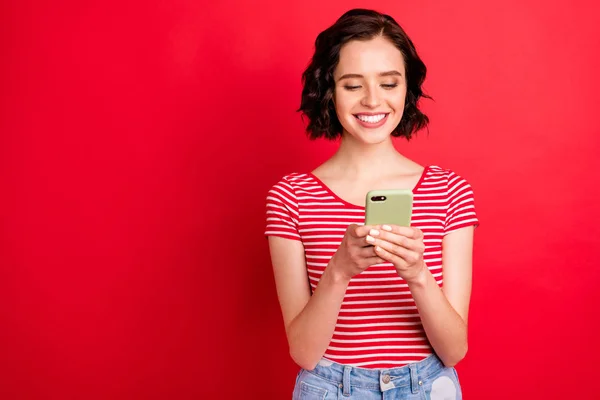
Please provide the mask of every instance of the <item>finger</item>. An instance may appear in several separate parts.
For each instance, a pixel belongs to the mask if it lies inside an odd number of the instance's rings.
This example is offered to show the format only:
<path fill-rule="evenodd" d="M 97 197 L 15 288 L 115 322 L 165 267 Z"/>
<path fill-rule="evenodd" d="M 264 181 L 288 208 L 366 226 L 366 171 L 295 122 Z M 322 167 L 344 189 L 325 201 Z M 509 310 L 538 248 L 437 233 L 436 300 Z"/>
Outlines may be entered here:
<path fill-rule="evenodd" d="M 365 260 L 365 261 L 367 264 L 369 266 L 386 263 L 387 261 L 378 256 L 373 256 L 375 257 L 370 257 L 366 259 Z"/>
<path fill-rule="evenodd" d="M 415 228 L 413 227 L 414 234 L 412 238 L 416 240 L 418 240 L 424 238 L 424 234 L 419 228 Z"/>
<path fill-rule="evenodd" d="M 423 237 L 423 233 L 420 229 L 412 227 L 408 227 L 395 225 L 382 225 L 381 228 L 384 231 L 390 232 L 395 234 L 404 236 L 411 239 L 419 239 Z"/>
<path fill-rule="evenodd" d="M 422 239 L 410 239 L 404 236 L 385 231 L 381 231 L 375 235 L 375 239 L 391 243 L 409 250 L 422 254 L 425 248 Z M 376 232 L 370 231 L 367 239 Z M 372 244 L 377 244 L 377 240 L 368 243 Z"/>
<path fill-rule="evenodd" d="M 372 236 L 378 239 L 384 240 L 395 244 L 416 252 L 421 253 L 425 252 L 425 246 L 423 242 L 422 238 L 416 239 L 411 239 L 405 236 L 382 230 L 380 231 L 374 230 L 369 231 L 369 236 Z M 422 234 L 421 229 L 418 233 Z M 374 242 L 370 242 L 368 243 L 374 244 Z"/>
<path fill-rule="evenodd" d="M 361 258 L 365 258 L 376 257 L 377 255 L 375 252 L 374 246 L 369 245 L 368 247 L 364 247 L 361 249 L 359 254 Z"/>
<path fill-rule="evenodd" d="M 374 247 L 376 255 L 383 259 L 394 264 L 394 265 L 398 267 L 403 268 L 407 267 L 408 265 L 402 258 L 379 246 Z"/>
<path fill-rule="evenodd" d="M 350 237 L 354 238 L 358 237 L 356 234 L 356 230 L 359 226 L 356 224 L 349 224 L 346 231 L 348 233 Z"/>
<path fill-rule="evenodd" d="M 371 228 L 368 226 L 353 224 L 352 224 L 348 226 L 347 230 L 352 238 L 358 239 L 363 238 L 366 236 Z"/>
<path fill-rule="evenodd" d="M 401 259 L 408 264 L 412 264 L 417 262 L 420 257 L 419 253 L 389 242 L 377 239 L 375 243 L 375 250 L 376 254 L 379 254 L 377 248 L 381 248 L 385 251 Z"/>
<path fill-rule="evenodd" d="M 374 230 L 376 229 L 371 229 L 366 236 L 362 239 L 364 242 L 363 246 L 373 246 L 376 241 L 376 237 L 378 238 L 380 235 L 380 231 Z"/>
<path fill-rule="evenodd" d="M 353 229 L 352 236 L 355 238 L 362 238 L 366 237 L 370 230 L 374 228 L 374 226 L 368 225 L 359 225 L 353 224 Z"/>
<path fill-rule="evenodd" d="M 367 234 L 373 229 L 370 228 L 362 229 L 364 227 L 359 227 L 361 229 L 357 229 L 354 234 L 351 234 L 348 238 L 349 244 L 350 244 L 362 247 L 368 247 L 373 244 L 368 241 L 374 239 Z"/>

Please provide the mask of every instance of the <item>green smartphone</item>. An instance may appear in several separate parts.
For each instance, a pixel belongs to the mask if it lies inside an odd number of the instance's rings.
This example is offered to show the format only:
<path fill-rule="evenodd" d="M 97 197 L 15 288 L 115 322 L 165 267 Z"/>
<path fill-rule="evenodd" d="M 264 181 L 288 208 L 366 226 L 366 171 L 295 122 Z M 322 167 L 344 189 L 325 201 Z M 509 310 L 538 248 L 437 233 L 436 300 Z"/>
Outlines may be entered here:
<path fill-rule="evenodd" d="M 372 190 L 367 193 L 366 200 L 365 225 L 376 225 L 389 224 L 401 226 L 410 226 L 412 214 L 413 198 L 413 194 L 411 190 L 407 189 L 386 189 L 382 190 Z"/>

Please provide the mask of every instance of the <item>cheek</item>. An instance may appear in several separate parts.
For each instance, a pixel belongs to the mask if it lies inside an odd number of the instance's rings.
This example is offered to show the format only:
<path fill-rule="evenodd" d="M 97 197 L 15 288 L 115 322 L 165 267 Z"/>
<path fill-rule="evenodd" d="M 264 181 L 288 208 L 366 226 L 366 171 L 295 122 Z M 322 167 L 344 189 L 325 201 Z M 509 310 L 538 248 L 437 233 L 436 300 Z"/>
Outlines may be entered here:
<path fill-rule="evenodd" d="M 406 95 L 406 91 L 398 91 L 394 93 L 393 94 L 392 92 L 388 98 L 388 102 L 393 105 L 396 110 L 402 110 L 404 107 Z"/>
<path fill-rule="evenodd" d="M 350 112 L 354 104 L 355 103 L 351 97 L 345 94 L 341 94 L 336 93 L 335 102 L 335 108 L 339 119 L 350 117 Z"/>

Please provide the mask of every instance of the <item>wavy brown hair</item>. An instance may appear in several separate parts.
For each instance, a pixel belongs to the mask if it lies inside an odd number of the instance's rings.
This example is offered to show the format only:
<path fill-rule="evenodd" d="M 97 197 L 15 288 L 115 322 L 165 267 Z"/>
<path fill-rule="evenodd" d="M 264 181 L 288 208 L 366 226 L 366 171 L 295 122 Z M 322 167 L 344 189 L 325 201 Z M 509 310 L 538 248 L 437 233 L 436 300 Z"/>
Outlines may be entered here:
<path fill-rule="evenodd" d="M 403 29 L 391 16 L 367 9 L 352 9 L 344 14 L 331 26 L 318 35 L 315 42 L 315 51 L 310 63 L 302 75 L 303 89 L 299 111 L 310 120 L 305 131 L 310 139 L 324 138 L 334 140 L 341 136 L 343 128 L 337 117 L 333 100 L 335 85 L 333 73 L 339 61 L 339 56 L 342 46 L 352 40 L 369 40 L 379 36 L 385 37 L 398 48 L 404 59 L 406 75 L 407 91 L 403 115 L 398 125 L 392 132 L 393 137 L 405 137 L 408 141 L 414 133 L 428 125 L 429 119 L 418 107 L 420 97 L 431 98 L 423 92 L 422 85 L 426 76 L 426 66 L 418 55 L 413 43 Z"/>

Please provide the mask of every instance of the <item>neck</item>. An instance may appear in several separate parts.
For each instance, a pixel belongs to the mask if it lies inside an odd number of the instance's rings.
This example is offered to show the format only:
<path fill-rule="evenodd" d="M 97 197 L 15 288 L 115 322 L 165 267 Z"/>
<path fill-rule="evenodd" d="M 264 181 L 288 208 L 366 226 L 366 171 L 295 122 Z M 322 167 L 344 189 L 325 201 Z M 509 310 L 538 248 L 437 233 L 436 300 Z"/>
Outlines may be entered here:
<path fill-rule="evenodd" d="M 357 179 L 363 178 L 368 179 L 377 176 L 381 176 L 382 171 L 389 171 L 399 164 L 405 164 L 406 158 L 399 153 L 394 147 L 391 136 L 383 142 L 375 144 L 367 144 L 358 141 L 349 135 L 342 136 L 340 145 L 338 149 L 331 159 L 337 170 L 340 175 Z"/>

